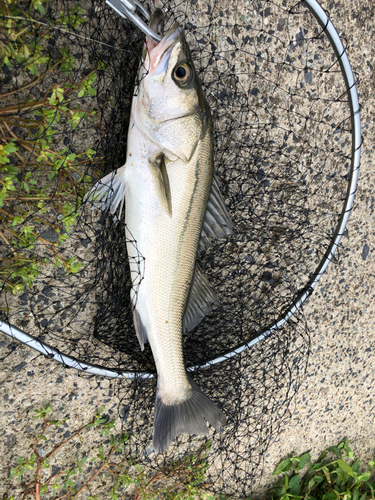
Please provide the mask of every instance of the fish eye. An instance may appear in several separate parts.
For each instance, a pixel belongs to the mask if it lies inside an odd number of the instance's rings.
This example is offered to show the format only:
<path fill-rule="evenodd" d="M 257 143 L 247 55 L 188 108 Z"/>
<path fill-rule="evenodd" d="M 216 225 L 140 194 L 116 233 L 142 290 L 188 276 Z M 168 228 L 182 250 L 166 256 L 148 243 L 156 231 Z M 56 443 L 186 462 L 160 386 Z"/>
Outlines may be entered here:
<path fill-rule="evenodd" d="M 184 63 L 182 64 L 178 64 L 175 68 L 173 72 L 173 76 L 176 83 L 183 86 L 189 83 L 191 80 L 193 73 L 193 72 L 191 68 L 188 64 Z"/>

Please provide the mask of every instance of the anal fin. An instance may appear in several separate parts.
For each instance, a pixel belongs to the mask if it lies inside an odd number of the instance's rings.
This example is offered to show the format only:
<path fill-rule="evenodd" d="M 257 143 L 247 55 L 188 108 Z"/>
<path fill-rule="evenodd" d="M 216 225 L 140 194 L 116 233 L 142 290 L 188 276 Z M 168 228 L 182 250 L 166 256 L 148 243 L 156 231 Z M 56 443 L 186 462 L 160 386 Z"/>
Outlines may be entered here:
<path fill-rule="evenodd" d="M 140 315 L 136 308 L 133 308 L 133 321 L 137 337 L 142 351 L 144 350 L 144 344 L 148 342 L 147 332 L 146 328 L 143 323 Z"/>

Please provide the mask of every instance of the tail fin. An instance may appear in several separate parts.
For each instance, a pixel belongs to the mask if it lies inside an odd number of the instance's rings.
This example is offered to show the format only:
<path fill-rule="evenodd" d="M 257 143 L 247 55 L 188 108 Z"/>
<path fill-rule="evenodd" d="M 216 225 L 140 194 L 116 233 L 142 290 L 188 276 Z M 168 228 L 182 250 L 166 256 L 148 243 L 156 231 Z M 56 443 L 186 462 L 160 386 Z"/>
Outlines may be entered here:
<path fill-rule="evenodd" d="M 201 390 L 189 376 L 189 381 L 192 387 L 192 394 L 190 398 L 176 405 L 164 405 L 159 394 L 156 395 L 154 424 L 153 435 L 153 446 L 154 450 L 157 454 L 165 450 L 175 438 L 179 434 L 183 433 L 194 434 L 207 434 L 208 430 L 206 426 L 205 418 L 216 430 L 220 430 L 222 426 L 226 424 L 226 417 L 216 405 Z"/>

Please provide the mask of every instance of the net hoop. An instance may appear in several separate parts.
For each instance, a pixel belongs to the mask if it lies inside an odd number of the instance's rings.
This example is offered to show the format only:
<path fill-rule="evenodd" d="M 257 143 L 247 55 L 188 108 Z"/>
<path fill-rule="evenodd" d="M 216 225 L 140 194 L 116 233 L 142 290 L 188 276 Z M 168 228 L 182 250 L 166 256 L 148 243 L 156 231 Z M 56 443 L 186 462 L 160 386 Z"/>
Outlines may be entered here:
<path fill-rule="evenodd" d="M 361 138 L 360 108 L 355 80 L 346 51 L 336 30 L 325 11 L 316 0 L 305 0 L 301 3 L 309 9 L 325 33 L 338 60 L 345 83 L 351 115 L 352 155 L 347 190 L 344 205 L 330 244 L 324 256 L 307 285 L 300 291 L 293 305 L 269 328 L 260 333 L 258 337 L 250 342 L 242 344 L 220 356 L 208 361 L 204 364 L 191 367 L 189 371 L 206 368 L 225 361 L 241 353 L 267 337 L 274 331 L 286 323 L 297 311 L 311 294 L 333 258 L 345 230 L 353 204 L 357 185 L 360 162 Z M 154 374 L 149 372 L 121 371 L 112 370 L 102 366 L 83 362 L 74 357 L 65 355 L 58 350 L 22 331 L 18 328 L 3 321 L 0 325 L 0 330 L 4 333 L 30 347 L 42 354 L 61 363 L 68 368 L 73 368 L 94 375 L 113 378 L 142 379 L 154 378 Z"/>

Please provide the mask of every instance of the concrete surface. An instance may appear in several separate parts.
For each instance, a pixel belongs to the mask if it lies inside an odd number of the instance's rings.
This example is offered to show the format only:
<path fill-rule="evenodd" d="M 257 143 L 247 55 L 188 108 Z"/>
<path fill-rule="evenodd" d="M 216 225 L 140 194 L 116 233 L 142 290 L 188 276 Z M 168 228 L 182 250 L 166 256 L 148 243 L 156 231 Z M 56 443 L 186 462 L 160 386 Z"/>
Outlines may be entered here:
<path fill-rule="evenodd" d="M 347 236 L 343 239 L 339 262 L 331 264 L 305 308 L 312 337 L 312 350 L 306 375 L 292 408 L 292 416 L 280 435 L 275 437 L 264 458 L 264 470 L 254 490 L 255 496 L 261 495 L 265 488 L 273 483 L 272 471 L 278 462 L 290 453 L 299 454 L 312 448 L 314 458 L 326 447 L 337 444 L 343 437 L 348 437 L 356 455 L 365 460 L 374 459 L 375 451 L 374 422 L 375 396 L 374 386 L 375 370 L 374 286 L 375 264 L 375 174 L 373 166 L 375 147 L 374 69 L 375 63 L 375 8 L 371 0 L 358 1 L 336 0 L 322 2 L 340 35 L 345 34 L 350 62 L 357 76 L 361 111 L 363 142 L 360 176 L 354 209 L 349 221 Z M 71 428 L 78 428 L 82 423 L 81 415 L 85 415 L 85 423 L 91 418 L 99 406 L 106 403 L 107 413 L 116 419 L 116 431 L 120 433 L 120 420 L 117 415 L 118 400 L 113 391 L 117 382 L 96 378 L 80 377 L 75 371 L 69 371 L 23 346 L 13 353 L 10 339 L 3 335 L 0 344 L 4 354 L 11 353 L 4 359 L 0 391 L 2 399 L 0 411 L 1 437 L 0 493 L 7 492 L 11 483 L 6 479 L 10 465 L 14 466 L 15 457 L 31 452 L 36 422 L 33 418 L 34 410 L 50 402 L 53 409 L 52 415 L 59 418 L 69 414 Z M 46 384 L 46 373 L 50 381 Z"/>

